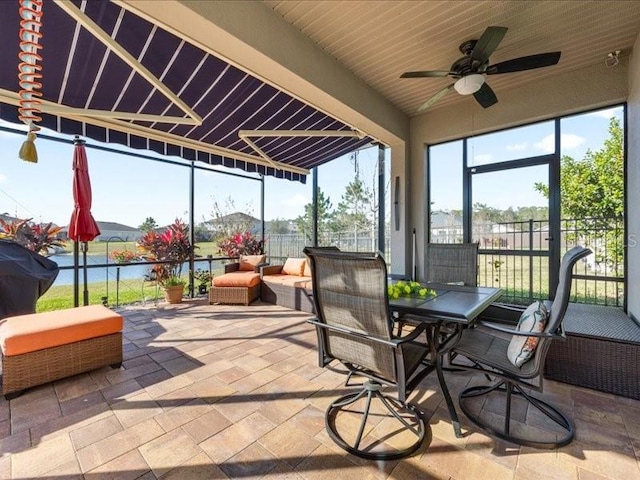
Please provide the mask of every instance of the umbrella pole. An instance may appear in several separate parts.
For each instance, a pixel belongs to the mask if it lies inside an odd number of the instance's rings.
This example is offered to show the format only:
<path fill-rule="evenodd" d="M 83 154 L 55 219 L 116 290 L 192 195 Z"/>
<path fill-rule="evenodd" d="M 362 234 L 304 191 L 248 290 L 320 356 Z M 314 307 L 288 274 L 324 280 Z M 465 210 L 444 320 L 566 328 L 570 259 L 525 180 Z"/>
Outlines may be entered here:
<path fill-rule="evenodd" d="M 78 241 L 74 241 L 74 248 L 73 252 L 74 258 L 74 268 L 73 272 L 74 278 L 73 288 L 74 294 L 74 307 L 79 307 L 79 245 Z"/>
<path fill-rule="evenodd" d="M 83 284 L 84 288 L 83 293 L 83 305 L 87 306 L 89 303 L 89 298 L 87 280 L 87 258 L 88 242 L 82 242 L 83 262 Z"/>

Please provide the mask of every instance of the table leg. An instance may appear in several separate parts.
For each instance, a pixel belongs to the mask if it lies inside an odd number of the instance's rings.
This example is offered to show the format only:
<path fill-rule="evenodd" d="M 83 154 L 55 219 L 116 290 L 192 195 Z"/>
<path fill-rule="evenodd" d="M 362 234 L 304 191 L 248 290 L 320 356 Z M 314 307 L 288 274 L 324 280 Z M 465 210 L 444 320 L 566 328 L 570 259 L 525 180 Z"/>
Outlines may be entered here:
<path fill-rule="evenodd" d="M 441 322 L 437 322 L 434 327 L 433 332 L 433 338 L 429 342 L 432 359 L 435 363 L 437 375 L 450 416 L 456 437 L 461 439 L 462 435 L 460 425 L 456 409 L 445 381 L 442 366 L 442 355 L 438 350 L 436 343 L 439 333 Z"/>

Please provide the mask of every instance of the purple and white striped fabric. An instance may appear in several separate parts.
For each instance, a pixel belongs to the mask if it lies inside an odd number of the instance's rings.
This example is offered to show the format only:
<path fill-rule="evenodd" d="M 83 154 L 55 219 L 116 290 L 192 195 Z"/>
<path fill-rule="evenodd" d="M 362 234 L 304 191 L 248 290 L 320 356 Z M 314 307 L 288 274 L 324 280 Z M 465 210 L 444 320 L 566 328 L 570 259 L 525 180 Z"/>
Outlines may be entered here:
<path fill-rule="evenodd" d="M 149 127 L 158 132 L 173 134 L 206 145 L 213 145 L 241 153 L 256 155 L 252 149 L 238 137 L 237 130 L 349 130 L 348 126 L 160 28 L 110 2 L 97 1 L 83 2 L 74 0 L 75 4 L 203 119 L 202 125 L 196 126 L 130 121 L 125 122 Z M 136 72 L 52 2 L 45 2 L 42 32 L 43 99 L 73 107 L 183 117 L 184 113 Z M 136 149 L 148 149 L 164 155 L 175 155 L 187 160 L 194 160 L 304 182 L 306 176 L 232 158 L 176 145 L 169 139 L 161 141 L 43 113 L 42 126 L 62 133 L 91 138 L 97 141 L 123 144 Z M 371 138 L 335 137 L 251 137 L 252 141 L 272 159 L 285 164 L 309 169 L 348 153 L 371 142 Z M 19 19 L 16 5 L 15 15 L 5 10 L 0 18 L 0 88 L 18 92 L 17 64 Z M 0 102 L 0 118 L 10 122 L 17 122 L 17 107 Z"/>

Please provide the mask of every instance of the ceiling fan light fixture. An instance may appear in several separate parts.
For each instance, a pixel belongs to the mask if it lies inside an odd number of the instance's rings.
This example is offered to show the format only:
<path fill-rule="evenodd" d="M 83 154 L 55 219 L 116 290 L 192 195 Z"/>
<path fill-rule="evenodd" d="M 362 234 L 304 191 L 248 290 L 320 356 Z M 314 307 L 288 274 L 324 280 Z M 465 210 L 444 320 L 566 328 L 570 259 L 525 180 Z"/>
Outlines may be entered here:
<path fill-rule="evenodd" d="M 462 77 L 455 82 L 454 87 L 457 92 L 462 95 L 469 95 L 473 94 L 479 90 L 485 82 L 485 77 L 480 74 L 471 74 Z"/>

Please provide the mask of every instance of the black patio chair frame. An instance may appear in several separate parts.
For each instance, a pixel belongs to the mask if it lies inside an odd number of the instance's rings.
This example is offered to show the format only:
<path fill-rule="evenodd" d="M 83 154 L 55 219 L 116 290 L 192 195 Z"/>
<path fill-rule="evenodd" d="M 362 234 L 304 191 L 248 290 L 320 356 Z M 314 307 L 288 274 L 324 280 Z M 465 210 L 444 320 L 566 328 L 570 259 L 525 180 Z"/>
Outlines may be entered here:
<path fill-rule="evenodd" d="M 334 360 L 340 361 L 351 373 L 363 376 L 367 379 L 360 390 L 343 396 L 331 403 L 325 414 L 325 424 L 328 434 L 336 444 L 348 452 L 362 458 L 378 460 L 391 460 L 405 457 L 416 451 L 423 443 L 428 427 L 420 411 L 407 402 L 407 396 L 432 369 L 425 359 L 430 353 L 424 333 L 428 326 L 422 325 L 413 330 L 410 335 L 400 338 L 393 336 L 387 296 L 387 267 L 380 253 L 358 253 L 323 250 L 305 249 L 305 253 L 309 258 L 312 272 L 314 299 L 317 317 L 308 322 L 316 327 L 318 342 L 318 359 L 320 367 L 326 367 Z M 379 400 L 389 413 L 416 436 L 415 442 L 405 448 L 389 451 L 374 451 L 360 446 L 373 399 Z M 338 414 L 365 397 L 366 401 L 358 431 L 353 442 L 347 442 L 337 429 L 335 420 Z M 397 387 L 396 398 L 384 392 L 384 387 Z M 414 421 L 413 425 L 405 419 L 407 415 Z"/>
<path fill-rule="evenodd" d="M 524 308 L 504 306 L 492 306 L 489 310 L 489 322 L 481 317 L 478 327 L 465 330 L 457 344 L 451 348 L 450 362 L 453 368 L 481 373 L 488 379 L 498 378 L 493 384 L 468 387 L 459 394 L 459 405 L 464 414 L 477 426 L 495 437 L 517 444 L 537 448 L 557 448 L 569 444 L 574 436 L 574 427 L 572 421 L 556 408 L 547 402 L 528 393 L 527 388 L 542 393 L 543 389 L 542 375 L 546 356 L 552 340 L 565 340 L 563 321 L 569 302 L 573 267 L 578 260 L 590 254 L 591 250 L 578 246 L 568 251 L 563 257 L 560 269 L 560 280 L 553 302 L 545 302 L 548 306 L 549 318 L 544 331 L 539 333 L 519 331 L 494 323 L 496 321 L 504 322 L 515 326 Z M 519 395 L 562 428 L 566 432 L 555 441 L 535 440 L 511 433 L 511 401 L 513 395 Z M 467 399 L 487 395 L 495 391 L 505 393 L 505 420 L 501 430 L 480 419 L 480 414 L 472 411 L 466 403 Z M 539 342 L 532 359 L 519 368 L 509 362 L 506 355 L 509 339 L 503 338 L 505 334 L 539 338 Z M 454 362 L 457 356 L 466 357 L 473 364 Z"/>

